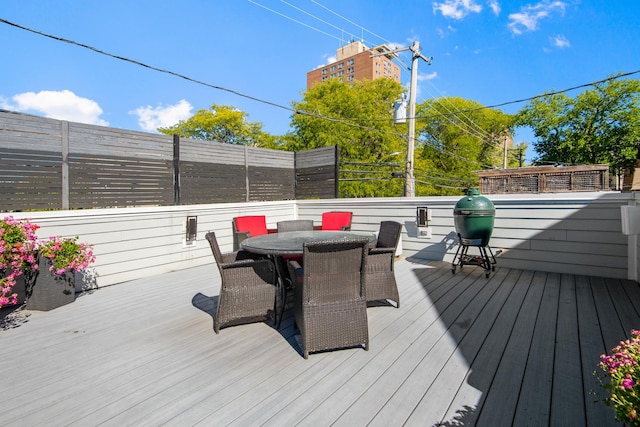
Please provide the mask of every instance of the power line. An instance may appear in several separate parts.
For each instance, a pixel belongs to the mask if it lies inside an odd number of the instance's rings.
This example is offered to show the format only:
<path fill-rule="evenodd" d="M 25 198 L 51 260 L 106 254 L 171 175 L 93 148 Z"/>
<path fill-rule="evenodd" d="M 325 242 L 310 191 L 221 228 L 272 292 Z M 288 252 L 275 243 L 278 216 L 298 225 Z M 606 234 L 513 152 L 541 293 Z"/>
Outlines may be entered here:
<path fill-rule="evenodd" d="M 172 71 L 146 64 L 142 62 L 108 52 L 79 42 L 45 33 L 37 30 L 14 23 L 0 17 L 0 22 L 17 28 L 55 40 L 85 48 L 100 54 L 150 69 L 159 72 L 171 75 L 210 88 L 227 92 L 237 96 L 282 109 L 298 114 L 330 121 L 365 130 L 379 132 L 404 138 L 403 134 L 381 130 L 368 126 L 353 123 L 362 119 L 331 117 L 311 112 L 294 109 L 280 104 L 242 93 L 238 91 L 215 85 Z M 511 104 L 524 102 L 556 94 L 564 93 L 581 88 L 587 87 L 640 73 L 640 69 L 632 72 L 624 73 L 594 82 L 584 84 L 527 98 L 493 105 L 458 111 L 462 113 L 477 111 Z M 437 146 L 429 141 L 422 141 L 433 146 L 444 154 L 483 166 L 480 162 L 468 159 Z M 384 119 L 365 119 L 370 122 L 391 120 L 389 117 Z M 453 115 L 457 113 L 442 113 L 429 116 L 448 115 Z M 419 120 L 426 117 L 414 117 Z"/>
<path fill-rule="evenodd" d="M 302 22 L 284 14 L 267 7 L 253 0 L 247 0 L 247 1 L 273 13 L 283 17 L 308 28 L 330 37 L 339 40 L 337 41 L 342 41 L 340 38 L 328 33 L 323 31 L 308 24 Z M 294 6 L 289 5 L 293 8 Z"/>
<path fill-rule="evenodd" d="M 91 50 L 97 53 L 147 68 L 152 70 L 171 75 L 208 87 L 219 90 L 231 93 L 238 96 L 279 108 L 295 112 L 294 110 L 288 107 L 252 96 L 230 89 L 215 85 L 183 75 L 179 73 L 149 65 L 129 58 L 113 54 L 88 45 L 64 38 L 52 35 L 11 22 L 0 17 L 0 22 L 30 32 L 49 38 L 81 47 Z"/>

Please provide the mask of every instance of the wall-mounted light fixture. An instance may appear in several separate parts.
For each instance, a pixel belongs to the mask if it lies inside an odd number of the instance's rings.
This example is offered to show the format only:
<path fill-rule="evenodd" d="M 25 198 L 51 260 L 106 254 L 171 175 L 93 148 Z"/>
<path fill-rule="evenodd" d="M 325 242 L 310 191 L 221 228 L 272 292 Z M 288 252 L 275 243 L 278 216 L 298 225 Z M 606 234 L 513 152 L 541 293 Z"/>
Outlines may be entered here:
<path fill-rule="evenodd" d="M 429 226 L 429 221 L 431 221 L 431 211 L 426 207 L 417 207 L 416 218 L 416 223 L 418 232 L 416 237 L 423 238 L 432 238 L 431 229 Z"/>
<path fill-rule="evenodd" d="M 429 209 L 426 207 L 418 207 L 417 210 L 417 226 L 420 227 L 428 227 L 429 223 L 429 221 L 431 218 Z"/>
<path fill-rule="evenodd" d="M 197 233 L 197 216 L 188 216 L 186 222 L 186 234 L 185 236 L 187 244 L 192 244 L 196 241 Z"/>

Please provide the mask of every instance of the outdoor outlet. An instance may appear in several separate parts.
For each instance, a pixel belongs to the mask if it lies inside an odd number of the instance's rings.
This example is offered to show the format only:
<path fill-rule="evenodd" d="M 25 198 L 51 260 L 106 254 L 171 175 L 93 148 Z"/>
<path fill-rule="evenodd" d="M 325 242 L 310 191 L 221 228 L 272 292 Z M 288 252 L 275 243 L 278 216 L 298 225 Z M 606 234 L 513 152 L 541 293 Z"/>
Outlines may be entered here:
<path fill-rule="evenodd" d="M 431 239 L 432 237 L 432 231 L 431 227 L 418 227 L 418 233 L 417 237 L 420 238 Z"/>

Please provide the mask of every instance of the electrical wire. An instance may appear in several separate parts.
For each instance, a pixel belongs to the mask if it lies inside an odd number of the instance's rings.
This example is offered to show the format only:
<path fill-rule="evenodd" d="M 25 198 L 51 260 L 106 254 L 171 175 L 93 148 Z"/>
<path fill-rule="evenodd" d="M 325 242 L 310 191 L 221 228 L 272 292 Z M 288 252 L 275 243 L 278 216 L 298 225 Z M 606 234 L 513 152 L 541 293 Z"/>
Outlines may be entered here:
<path fill-rule="evenodd" d="M 86 44 L 46 33 L 0 18 L 0 22 L 16 28 L 58 41 L 82 47 L 103 55 L 134 64 L 155 71 L 167 74 L 210 88 L 227 92 L 231 94 L 298 114 L 325 120 L 368 131 L 374 131 L 405 138 L 403 134 L 381 130 L 355 123 L 356 119 L 332 117 L 302 110 L 295 109 L 237 91 L 189 77 L 180 73 L 146 64 L 126 57 L 110 53 Z M 605 79 L 568 88 L 563 90 L 548 92 L 544 94 L 508 102 L 458 111 L 461 112 L 470 112 L 499 107 L 516 103 L 520 103 L 591 86 L 640 73 L 640 69 L 632 72 L 619 74 Z M 421 141 L 432 146 L 444 154 L 483 166 L 479 162 L 468 159 L 437 146 L 433 142 L 426 140 Z M 455 113 L 428 115 L 430 117 L 450 115 Z M 371 122 L 382 120 L 391 120 L 388 118 L 383 119 L 367 119 Z M 418 116 L 413 118 L 417 120 L 427 118 Z M 253 0 L 247 0 L 256 4 Z M 337 37 L 326 34 L 332 37 Z"/>
<path fill-rule="evenodd" d="M 278 15 L 311 29 L 320 33 L 326 35 L 339 41 L 343 41 L 340 38 L 323 31 L 308 24 L 302 22 L 284 14 L 267 7 L 253 0 L 246 0 L 253 4 L 271 12 Z"/>

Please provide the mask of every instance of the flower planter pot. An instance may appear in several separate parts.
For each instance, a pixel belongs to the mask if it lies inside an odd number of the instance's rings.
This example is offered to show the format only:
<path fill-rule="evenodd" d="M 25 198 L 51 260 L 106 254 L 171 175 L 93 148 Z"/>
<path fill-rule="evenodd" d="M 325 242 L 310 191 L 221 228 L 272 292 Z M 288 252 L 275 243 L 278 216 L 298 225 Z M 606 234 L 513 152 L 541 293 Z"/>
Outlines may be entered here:
<path fill-rule="evenodd" d="M 23 274 L 15 278 L 15 284 L 11 291 L 17 293 L 17 304 L 13 305 L 5 305 L 8 306 L 20 306 L 25 302 L 26 296 L 25 278 Z M 4 271 L 0 271 L 0 277 L 5 277 Z"/>
<path fill-rule="evenodd" d="M 48 311 L 75 301 L 75 273 L 71 272 L 67 272 L 62 275 L 55 274 L 49 271 L 52 262 L 47 258 L 43 257 L 39 257 L 38 264 L 38 271 L 33 283 L 28 286 L 26 302 L 26 309 L 31 310 Z"/>

